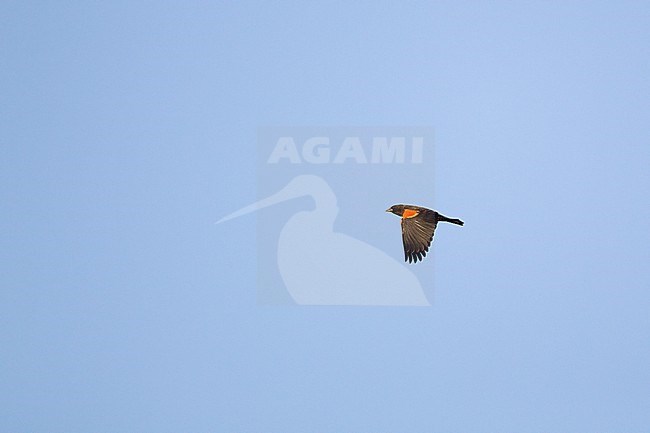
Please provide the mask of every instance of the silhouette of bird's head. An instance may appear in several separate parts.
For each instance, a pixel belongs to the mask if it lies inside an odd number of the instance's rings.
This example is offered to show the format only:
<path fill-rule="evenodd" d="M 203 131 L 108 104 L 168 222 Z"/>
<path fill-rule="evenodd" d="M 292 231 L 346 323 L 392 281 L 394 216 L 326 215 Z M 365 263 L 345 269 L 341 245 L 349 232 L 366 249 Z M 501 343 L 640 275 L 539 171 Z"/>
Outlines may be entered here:
<path fill-rule="evenodd" d="M 388 212 L 390 212 L 396 215 L 401 217 L 403 214 L 405 206 L 401 204 L 396 204 L 398 205 L 393 205 L 385 211 Z"/>

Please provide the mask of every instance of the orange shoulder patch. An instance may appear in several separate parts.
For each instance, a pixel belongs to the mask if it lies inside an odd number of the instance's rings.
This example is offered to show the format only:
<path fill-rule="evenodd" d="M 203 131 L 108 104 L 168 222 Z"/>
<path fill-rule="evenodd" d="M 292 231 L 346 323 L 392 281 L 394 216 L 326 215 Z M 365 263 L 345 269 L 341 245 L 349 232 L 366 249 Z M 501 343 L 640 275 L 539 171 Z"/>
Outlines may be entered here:
<path fill-rule="evenodd" d="M 404 218 L 411 218 L 416 216 L 420 213 L 418 211 L 409 209 L 404 209 L 402 216 Z"/>

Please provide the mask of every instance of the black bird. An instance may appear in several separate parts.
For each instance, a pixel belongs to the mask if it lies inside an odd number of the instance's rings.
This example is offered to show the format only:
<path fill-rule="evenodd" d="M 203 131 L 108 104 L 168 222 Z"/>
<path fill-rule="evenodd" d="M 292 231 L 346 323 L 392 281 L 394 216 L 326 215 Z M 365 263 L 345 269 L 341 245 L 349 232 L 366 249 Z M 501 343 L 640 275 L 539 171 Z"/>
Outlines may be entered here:
<path fill-rule="evenodd" d="M 449 218 L 433 210 L 418 206 L 398 204 L 390 207 L 386 212 L 390 212 L 401 217 L 402 234 L 405 257 L 405 261 L 412 262 L 416 262 L 423 259 L 428 251 L 434 235 L 434 232 L 439 221 L 447 222 L 462 226 L 465 224 L 459 219 Z"/>

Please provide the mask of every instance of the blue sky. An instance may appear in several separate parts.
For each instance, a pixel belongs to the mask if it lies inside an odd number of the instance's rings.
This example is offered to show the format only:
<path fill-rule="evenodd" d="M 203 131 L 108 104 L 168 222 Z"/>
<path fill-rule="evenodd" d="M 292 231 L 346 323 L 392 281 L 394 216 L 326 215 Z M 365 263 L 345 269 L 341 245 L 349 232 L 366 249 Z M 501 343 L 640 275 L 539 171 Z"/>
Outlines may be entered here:
<path fill-rule="evenodd" d="M 444 2 L 394 4 L 373 2 L 298 4 L 190 2 L 6 2 L 0 6 L 0 195 L 2 202 L 0 264 L 0 432 L 219 432 L 394 431 L 461 432 L 646 432 L 650 423 L 650 279 L 648 270 L 650 155 L 650 5 L 644 2 Z M 256 200 L 257 128 L 278 125 L 425 125 L 435 129 L 435 206 L 467 221 L 463 229 L 446 231 L 435 243 L 435 299 L 431 308 L 269 307 L 256 304 L 255 232 L 245 216 L 222 227 L 215 220 Z M 431 202 L 431 189 L 417 183 L 404 192 L 423 204 Z M 380 188 L 364 197 L 371 213 L 382 192 Z M 386 237 L 398 222 L 386 216 Z"/>

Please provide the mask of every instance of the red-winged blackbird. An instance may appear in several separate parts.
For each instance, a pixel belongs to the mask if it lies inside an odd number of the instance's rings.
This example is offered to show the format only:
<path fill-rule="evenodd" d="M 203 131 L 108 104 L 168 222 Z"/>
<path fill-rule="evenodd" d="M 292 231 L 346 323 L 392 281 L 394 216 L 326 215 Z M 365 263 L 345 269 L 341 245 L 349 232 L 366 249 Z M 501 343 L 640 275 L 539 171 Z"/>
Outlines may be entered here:
<path fill-rule="evenodd" d="M 434 235 L 434 232 L 439 221 L 447 222 L 463 226 L 464 222 L 459 219 L 449 218 L 433 210 L 418 206 L 398 204 L 390 207 L 386 212 L 390 212 L 401 217 L 402 234 L 405 257 L 405 261 L 412 262 L 416 262 L 423 259 L 428 251 Z"/>

